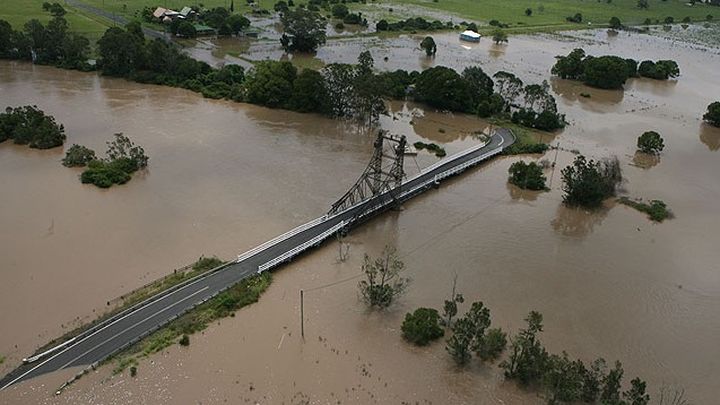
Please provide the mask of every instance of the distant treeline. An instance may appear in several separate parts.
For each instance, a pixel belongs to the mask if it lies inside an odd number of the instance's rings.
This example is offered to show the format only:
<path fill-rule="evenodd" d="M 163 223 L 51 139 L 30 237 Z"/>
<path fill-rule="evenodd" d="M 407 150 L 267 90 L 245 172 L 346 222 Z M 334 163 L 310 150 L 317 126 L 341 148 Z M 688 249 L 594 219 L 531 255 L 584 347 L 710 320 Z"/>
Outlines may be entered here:
<path fill-rule="evenodd" d="M 7 22 L 0 20 L 0 58 L 31 60 L 38 63 L 85 70 L 98 69 L 103 75 L 122 77 L 138 82 L 180 87 L 201 93 L 208 98 L 225 99 L 302 112 L 313 112 L 335 117 L 351 118 L 366 123 L 373 123 L 386 111 L 385 100 L 412 98 L 442 110 L 477 114 L 483 117 L 502 115 L 521 125 L 551 131 L 565 126 L 564 116 L 558 113 L 554 97 L 549 94 L 547 83 L 527 85 L 509 72 L 498 72 L 492 79 L 479 67 L 468 67 L 461 73 L 443 66 L 434 67 L 421 72 L 398 71 L 375 73 L 372 55 L 367 51 L 360 54 L 357 64 L 331 64 L 318 71 L 307 69 L 300 71 L 289 62 L 271 61 L 259 62 L 247 72 L 240 66 L 228 65 L 218 69 L 183 54 L 178 46 L 160 39 L 146 41 L 139 23 L 133 21 L 124 28 L 110 27 L 98 42 L 98 59 L 95 67 L 88 63 L 89 41 L 81 36 L 67 32 L 67 24 L 62 17 L 54 17 L 46 27 L 36 20 L 26 23 L 24 32 L 14 31 Z"/>
<path fill-rule="evenodd" d="M 639 65 L 635 59 L 626 59 L 611 55 L 596 57 L 587 55 L 583 49 L 575 49 L 569 55 L 556 57 L 557 61 L 552 70 L 552 74 L 559 76 L 564 79 L 579 80 L 590 86 L 606 89 L 620 89 L 630 77 L 644 77 L 659 80 L 666 80 L 677 77 L 681 74 L 676 62 L 672 60 L 660 60 L 656 62 L 648 60 L 642 61 Z"/>

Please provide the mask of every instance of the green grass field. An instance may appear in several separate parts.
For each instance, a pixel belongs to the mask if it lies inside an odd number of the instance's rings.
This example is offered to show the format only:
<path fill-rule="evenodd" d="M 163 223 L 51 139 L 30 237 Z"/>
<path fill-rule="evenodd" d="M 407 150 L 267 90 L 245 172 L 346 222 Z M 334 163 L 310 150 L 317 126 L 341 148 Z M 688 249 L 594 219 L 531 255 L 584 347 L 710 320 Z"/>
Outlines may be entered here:
<path fill-rule="evenodd" d="M 53 17 L 42 9 L 43 0 L 3 0 L 0 10 L 0 19 L 6 20 L 17 30 L 21 30 L 26 21 L 32 19 L 37 19 L 45 23 Z M 64 16 L 67 20 L 72 31 L 80 33 L 92 40 L 99 38 L 105 31 L 108 27 L 109 23 L 94 16 L 89 16 L 65 5 L 61 2 L 68 13 Z"/>
<path fill-rule="evenodd" d="M 514 28 L 534 27 L 541 31 L 550 28 L 578 27 L 582 24 L 568 24 L 564 18 L 580 12 L 583 16 L 583 26 L 590 22 L 596 25 L 607 24 L 611 17 L 616 16 L 625 24 L 641 24 L 646 18 L 663 21 L 665 17 L 672 16 L 677 23 L 687 16 L 696 21 L 704 21 L 708 13 L 720 18 L 720 8 L 698 3 L 690 8 L 684 0 L 650 0 L 650 7 L 646 9 L 637 9 L 637 0 L 613 0 L 609 3 L 605 0 L 498 0 L 439 0 L 435 2 L 431 0 L 392 0 L 379 4 L 387 4 L 389 8 L 394 4 L 402 3 L 425 7 L 433 10 L 451 13 L 472 20 L 487 22 L 494 19 L 509 24 Z M 532 16 L 526 16 L 524 12 L 528 8 L 532 9 Z"/>

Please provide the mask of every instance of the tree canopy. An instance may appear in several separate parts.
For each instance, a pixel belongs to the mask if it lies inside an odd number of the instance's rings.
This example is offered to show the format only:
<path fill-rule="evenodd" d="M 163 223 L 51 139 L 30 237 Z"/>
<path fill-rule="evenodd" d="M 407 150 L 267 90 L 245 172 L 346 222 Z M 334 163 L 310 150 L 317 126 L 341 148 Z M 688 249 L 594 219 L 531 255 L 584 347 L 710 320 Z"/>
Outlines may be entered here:
<path fill-rule="evenodd" d="M 527 164 L 523 161 L 519 161 L 512 164 L 509 169 L 510 177 L 509 182 L 523 189 L 536 190 L 544 190 L 545 188 L 546 177 L 544 175 L 540 166 L 534 162 Z"/>
<path fill-rule="evenodd" d="M 48 149 L 60 146 L 63 144 L 66 138 L 63 125 L 56 122 L 53 116 L 47 115 L 35 105 L 12 108 L 7 106 L 5 113 L 0 113 L 0 143 L 11 138 L 15 144 L 28 145 L 32 148 L 43 149 Z"/>
<path fill-rule="evenodd" d="M 565 194 L 563 197 L 564 203 L 573 206 L 581 206 L 589 208 L 595 208 L 600 206 L 605 199 L 615 195 L 617 186 L 622 180 L 621 170 L 617 159 L 606 159 L 601 161 L 587 160 L 584 156 L 580 155 L 574 161 L 572 165 L 567 167 L 562 170 L 562 177 L 564 182 L 563 187 Z"/>
<path fill-rule="evenodd" d="M 637 141 L 637 146 L 640 151 L 644 153 L 653 154 L 659 154 L 664 148 L 664 143 L 662 138 L 658 132 L 654 131 L 647 131 L 640 136 Z"/>
<path fill-rule="evenodd" d="M 281 17 L 281 21 L 284 27 L 284 33 L 281 42 L 284 48 L 289 51 L 308 52 L 313 52 L 321 45 L 323 45 L 326 41 L 325 20 L 318 13 L 301 8 L 297 8 L 287 12 Z"/>
<path fill-rule="evenodd" d="M 426 345 L 444 335 L 444 331 L 440 325 L 440 317 L 437 310 L 430 308 L 418 308 L 412 313 L 407 313 L 401 328 L 403 333 L 403 337 L 410 342 L 420 346 Z"/>
<path fill-rule="evenodd" d="M 703 116 L 703 120 L 712 125 L 716 127 L 720 127 L 720 101 L 711 103 L 708 107 L 706 112 Z"/>

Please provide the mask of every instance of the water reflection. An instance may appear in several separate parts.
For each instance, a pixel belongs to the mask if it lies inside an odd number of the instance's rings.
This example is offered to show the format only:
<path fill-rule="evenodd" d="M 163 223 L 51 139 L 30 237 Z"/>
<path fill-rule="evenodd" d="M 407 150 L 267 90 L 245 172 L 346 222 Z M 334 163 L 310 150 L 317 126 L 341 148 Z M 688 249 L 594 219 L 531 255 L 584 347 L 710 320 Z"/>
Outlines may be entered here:
<path fill-rule="evenodd" d="M 522 189 L 507 181 L 506 187 L 512 200 L 517 201 L 536 201 L 542 192 L 543 191 L 538 191 L 528 190 Z"/>
<path fill-rule="evenodd" d="M 700 127 L 700 133 L 699 137 L 702 143 L 706 145 L 710 151 L 716 151 L 720 149 L 720 128 L 714 127 L 706 123 L 702 123 Z"/>
<path fill-rule="evenodd" d="M 604 112 L 603 106 L 619 104 L 624 100 L 624 92 L 621 90 L 608 90 L 592 88 L 581 83 L 581 82 L 552 77 L 550 80 L 552 91 L 566 101 L 575 102 L 579 102 L 583 108 L 589 111 Z"/>
<path fill-rule="evenodd" d="M 496 44 L 492 44 L 488 51 L 488 52 L 491 57 L 496 59 L 504 56 L 506 52 L 506 46 Z"/>
<path fill-rule="evenodd" d="M 568 207 L 560 203 L 556 213 L 556 217 L 551 223 L 554 230 L 559 233 L 565 236 L 580 238 L 584 237 L 590 234 L 596 226 L 600 225 L 607 216 L 610 209 L 609 205 L 604 205 L 601 209 L 590 211 L 579 208 Z"/>
<path fill-rule="evenodd" d="M 660 155 L 649 154 L 638 151 L 636 151 L 633 157 L 632 161 L 634 165 L 643 169 L 648 169 L 652 168 L 656 166 L 660 163 Z"/>

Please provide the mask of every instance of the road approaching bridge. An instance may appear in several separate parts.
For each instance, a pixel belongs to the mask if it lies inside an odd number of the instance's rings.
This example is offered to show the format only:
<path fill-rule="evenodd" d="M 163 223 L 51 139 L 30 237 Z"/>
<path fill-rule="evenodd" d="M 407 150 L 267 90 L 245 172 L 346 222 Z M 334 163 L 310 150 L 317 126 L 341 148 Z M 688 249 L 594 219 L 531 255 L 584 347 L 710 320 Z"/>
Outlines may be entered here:
<path fill-rule="evenodd" d="M 510 129 L 498 128 L 485 145 L 479 145 L 441 160 L 414 176 L 402 181 L 401 185 L 391 190 L 386 190 L 338 212 L 323 216 L 298 227 L 241 255 L 234 261 L 202 275 L 196 277 L 146 300 L 102 322 L 68 341 L 45 352 L 31 357 L 21 366 L 0 380 L 0 391 L 18 382 L 43 374 L 70 367 L 92 365 L 133 344 L 200 304 L 205 302 L 231 286 L 254 274 L 269 270 L 291 259 L 295 256 L 319 244 L 336 233 L 359 223 L 384 210 L 409 199 L 436 185 L 445 178 L 455 175 L 496 155 L 516 141 Z"/>

